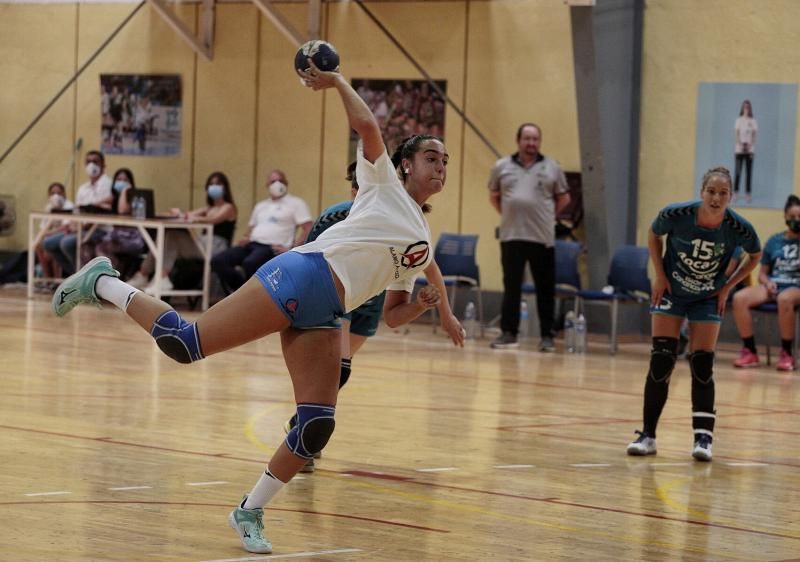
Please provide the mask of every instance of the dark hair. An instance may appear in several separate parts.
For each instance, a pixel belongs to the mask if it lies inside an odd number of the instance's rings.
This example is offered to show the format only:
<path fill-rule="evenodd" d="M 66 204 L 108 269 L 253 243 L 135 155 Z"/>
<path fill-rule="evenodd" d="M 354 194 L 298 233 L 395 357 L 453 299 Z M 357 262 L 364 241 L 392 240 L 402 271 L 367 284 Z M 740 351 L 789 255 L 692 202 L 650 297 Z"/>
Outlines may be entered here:
<path fill-rule="evenodd" d="M 351 183 L 351 188 L 358 190 L 359 186 L 357 182 L 356 172 L 357 162 L 353 161 L 348 165 L 345 179 Z"/>
<path fill-rule="evenodd" d="M 712 177 L 716 176 L 720 176 L 726 179 L 730 187 L 733 185 L 730 172 L 727 168 L 720 166 L 708 170 L 704 175 L 702 179 L 701 186 L 701 191 L 704 189 L 707 183 Z"/>
<path fill-rule="evenodd" d="M 414 156 L 420 149 L 422 142 L 429 140 L 444 141 L 436 136 L 425 134 L 418 134 L 406 138 L 402 140 L 391 157 L 391 161 L 395 168 L 400 170 L 401 181 L 405 182 L 407 178 L 406 171 L 399 166 L 403 159 L 412 160 Z M 432 205 L 425 203 L 421 206 L 423 213 L 429 213 L 432 209 Z"/>
<path fill-rule="evenodd" d="M 232 193 L 230 187 L 230 183 L 227 177 L 223 172 L 215 171 L 210 174 L 207 178 L 205 185 L 207 197 L 207 202 L 208 206 L 214 206 L 214 201 L 207 193 L 207 188 L 211 183 L 213 178 L 217 177 L 224 188 L 223 195 L 223 200 L 232 204 L 234 204 Z"/>
<path fill-rule="evenodd" d="M 742 103 L 740 110 L 739 116 L 740 116 L 744 115 L 745 109 L 745 105 L 749 106 L 749 115 L 750 117 L 754 117 L 754 115 L 752 107 L 752 103 L 747 99 L 745 99 Z"/>
<path fill-rule="evenodd" d="M 784 214 L 786 214 L 790 208 L 796 206 L 800 206 L 800 197 L 793 194 L 790 194 L 787 199 L 784 208 Z"/>
<path fill-rule="evenodd" d="M 52 182 L 48 187 L 47 189 L 48 195 L 51 195 L 51 191 L 53 187 L 57 186 L 61 188 L 63 195 L 66 195 L 66 190 L 64 185 L 60 182 Z"/>
<path fill-rule="evenodd" d="M 522 124 L 518 127 L 516 138 L 517 142 L 519 142 L 523 131 L 525 127 L 535 127 L 541 136 L 542 132 L 541 128 L 536 124 L 531 122 L 527 122 Z"/>
<path fill-rule="evenodd" d="M 127 168 L 118 168 L 111 177 L 112 181 L 112 188 L 117 176 L 121 173 L 125 173 L 130 180 L 131 187 L 135 189 L 136 185 L 133 172 Z M 118 204 L 121 193 L 118 192 L 112 189 L 112 194 L 113 198 L 112 203 L 112 208 L 114 212 L 118 212 Z M 133 195 L 132 191 L 128 191 L 127 196 L 127 201 L 130 205 Z"/>
<path fill-rule="evenodd" d="M 87 159 L 90 155 L 94 155 L 97 156 L 100 160 L 103 167 L 105 167 L 105 158 L 103 153 L 97 150 L 91 150 L 86 153 L 86 155 Z"/>

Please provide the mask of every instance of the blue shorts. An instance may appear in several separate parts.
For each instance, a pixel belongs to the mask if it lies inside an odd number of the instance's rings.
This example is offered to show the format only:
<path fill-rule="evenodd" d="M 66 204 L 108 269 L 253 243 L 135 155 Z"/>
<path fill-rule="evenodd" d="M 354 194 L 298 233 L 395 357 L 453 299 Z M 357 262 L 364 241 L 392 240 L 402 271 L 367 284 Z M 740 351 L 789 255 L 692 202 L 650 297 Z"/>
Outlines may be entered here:
<path fill-rule="evenodd" d="M 312 328 L 331 322 L 342 316 L 344 311 L 338 296 L 331 271 L 322 253 L 304 253 L 288 251 L 273 258 L 259 268 L 255 274 L 277 306 L 289 320 L 293 328 Z"/>
<path fill-rule="evenodd" d="M 662 297 L 658 306 L 651 306 L 650 310 L 651 314 L 658 314 L 683 318 L 688 318 L 689 322 L 717 323 L 721 323 L 722 317 L 717 313 L 718 300 L 716 296 L 707 297 L 699 299 L 689 299 L 667 294 Z"/>

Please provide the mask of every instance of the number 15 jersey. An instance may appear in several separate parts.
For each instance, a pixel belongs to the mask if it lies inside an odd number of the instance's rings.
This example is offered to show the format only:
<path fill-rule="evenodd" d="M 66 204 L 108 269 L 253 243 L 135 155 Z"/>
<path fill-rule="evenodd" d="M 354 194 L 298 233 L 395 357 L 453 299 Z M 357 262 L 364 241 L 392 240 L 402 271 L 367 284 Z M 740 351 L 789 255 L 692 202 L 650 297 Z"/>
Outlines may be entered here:
<path fill-rule="evenodd" d="M 761 248 L 759 239 L 752 225 L 745 219 L 730 209 L 726 210 L 722 223 L 718 228 L 708 228 L 697 225 L 697 214 L 702 202 L 695 201 L 670 205 L 661 210 L 651 226 L 654 233 L 659 236 L 666 235 L 666 249 L 663 259 L 664 270 L 669 280 L 673 296 L 692 299 L 708 297 L 721 288 L 727 280 L 725 273 L 735 249 L 739 245 L 748 254 L 760 252 Z"/>

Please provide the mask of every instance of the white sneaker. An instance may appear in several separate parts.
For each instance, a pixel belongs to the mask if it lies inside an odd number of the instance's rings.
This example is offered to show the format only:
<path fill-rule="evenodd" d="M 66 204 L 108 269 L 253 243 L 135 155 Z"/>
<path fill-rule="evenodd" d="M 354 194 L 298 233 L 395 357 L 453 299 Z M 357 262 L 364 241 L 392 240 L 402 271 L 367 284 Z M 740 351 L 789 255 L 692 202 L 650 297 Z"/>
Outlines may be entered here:
<path fill-rule="evenodd" d="M 147 277 L 143 274 L 138 271 L 130 278 L 126 282 L 133 287 L 141 290 L 149 285 L 149 281 Z"/>
<path fill-rule="evenodd" d="M 657 450 L 655 438 L 653 438 L 644 432 L 636 431 L 639 436 L 636 440 L 630 443 L 627 447 L 627 454 L 633 456 L 638 456 L 653 455 L 657 453 Z"/>
<path fill-rule="evenodd" d="M 154 278 L 149 285 L 145 287 L 144 292 L 149 295 L 155 295 L 157 286 L 159 288 L 161 293 L 173 290 L 173 285 L 169 278 L 170 277 L 162 277 L 162 278 L 159 284 Z"/>
<path fill-rule="evenodd" d="M 707 462 L 712 460 L 712 446 L 711 437 L 706 434 L 697 434 L 695 440 L 692 455 L 696 460 Z"/>

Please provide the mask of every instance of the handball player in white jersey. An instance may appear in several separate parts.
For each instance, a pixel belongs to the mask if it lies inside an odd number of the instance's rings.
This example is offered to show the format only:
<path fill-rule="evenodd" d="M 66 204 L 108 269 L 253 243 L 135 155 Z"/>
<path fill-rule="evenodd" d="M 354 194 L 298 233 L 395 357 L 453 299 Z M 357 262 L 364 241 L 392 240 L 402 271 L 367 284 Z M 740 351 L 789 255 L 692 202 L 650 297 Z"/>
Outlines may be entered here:
<path fill-rule="evenodd" d="M 273 547 L 262 533 L 263 508 L 309 459 L 326 445 L 333 431 L 339 377 L 341 330 L 309 329 L 334 320 L 388 288 L 384 310 L 385 319 L 389 325 L 407 324 L 438 303 L 442 295 L 436 287 L 428 285 L 411 300 L 414 278 L 432 262 L 431 233 L 423 212 L 429 198 L 444 189 L 448 156 L 442 141 L 428 136 L 413 137 L 401 148 L 398 168 L 394 167 L 383 143 L 379 126 L 371 111 L 340 73 L 320 71 L 312 62 L 310 70 L 301 73 L 305 84 L 315 90 L 334 89 L 340 96 L 351 128 L 360 136 L 356 174 L 360 189 L 347 220 L 328 229 L 315 241 L 279 255 L 262 266 L 240 289 L 201 315 L 195 322 L 187 322 L 165 302 L 147 295 L 120 280 L 107 258 L 96 258 L 58 287 L 52 301 L 55 313 L 62 317 L 79 303 L 107 301 L 117 306 L 150 333 L 166 356 L 187 364 L 279 331 L 297 403 L 297 424 L 273 455 L 257 483 L 229 515 L 229 524 L 236 530 L 246 551 L 269 554 Z"/>

